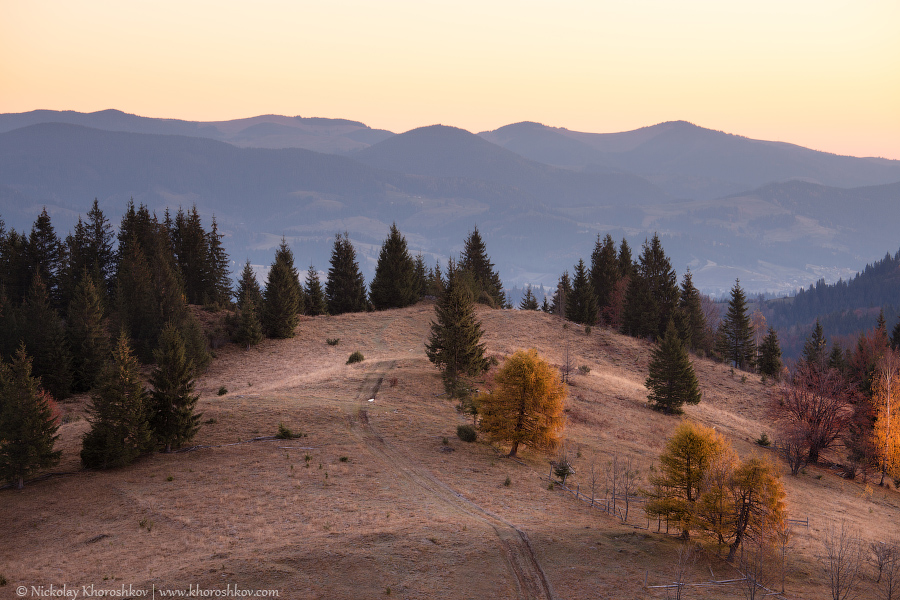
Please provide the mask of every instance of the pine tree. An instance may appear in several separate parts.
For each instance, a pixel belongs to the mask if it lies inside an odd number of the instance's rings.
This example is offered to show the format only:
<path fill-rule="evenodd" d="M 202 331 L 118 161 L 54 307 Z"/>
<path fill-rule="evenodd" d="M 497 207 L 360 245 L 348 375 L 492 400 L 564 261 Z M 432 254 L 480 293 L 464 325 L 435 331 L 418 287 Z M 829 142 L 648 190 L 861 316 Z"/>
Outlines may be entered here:
<path fill-rule="evenodd" d="M 555 292 L 552 298 L 551 309 L 551 313 L 560 315 L 567 320 L 571 318 L 571 313 L 570 300 L 573 294 L 573 289 L 568 271 L 564 271 L 559 281 Z"/>
<path fill-rule="evenodd" d="M 208 256 L 207 237 L 202 225 L 196 204 L 187 214 L 180 207 L 174 219 L 174 226 L 171 231 L 173 248 L 179 270 L 183 279 L 185 293 L 189 304 L 203 304 L 206 299 L 206 283 L 208 279 L 209 266 L 207 262 Z"/>
<path fill-rule="evenodd" d="M 431 322 L 431 333 L 426 346 L 426 354 L 431 362 L 442 371 L 442 377 L 447 394 L 451 397 L 461 398 L 467 395 L 468 386 L 465 377 L 477 377 L 488 369 L 488 361 L 484 358 L 485 346 L 481 341 L 483 331 L 474 311 L 474 302 L 471 292 L 460 280 L 452 261 L 448 265 L 447 282 L 444 292 L 435 307 L 436 321 Z"/>
<path fill-rule="evenodd" d="M 388 237 L 382 245 L 374 276 L 370 285 L 370 301 L 376 310 L 384 310 L 390 308 L 400 308 L 411 305 L 418 300 L 415 264 L 408 252 L 406 239 L 401 235 L 394 222 L 391 227 Z"/>
<path fill-rule="evenodd" d="M 717 349 L 726 363 L 731 363 L 735 368 L 744 369 L 751 369 L 754 365 L 756 351 L 750 319 L 748 314 L 746 297 L 737 279 L 731 293 L 728 310 L 720 326 L 721 335 Z"/>
<path fill-rule="evenodd" d="M 658 304 L 650 289 L 648 281 L 638 273 L 626 279 L 628 286 L 625 292 L 621 318 L 621 333 L 634 337 L 655 339 L 656 333 L 656 324 L 659 312 Z"/>
<path fill-rule="evenodd" d="M 760 347 L 760 357 L 758 367 L 760 374 L 769 377 L 778 377 L 782 367 L 782 363 L 781 359 L 782 353 L 776 330 L 770 327 Z"/>
<path fill-rule="evenodd" d="M 482 416 L 480 428 L 496 442 L 510 443 L 512 447 L 507 457 L 515 457 L 520 443 L 536 450 L 553 451 L 559 444 L 565 421 L 563 410 L 567 392 L 566 387 L 560 380 L 558 371 L 538 356 L 537 350 L 519 350 L 508 358 L 495 377 L 496 386 L 493 392 L 479 396 L 478 403 Z"/>
<path fill-rule="evenodd" d="M 693 285 L 691 272 L 688 268 L 683 276 L 678 308 L 676 315 L 676 323 L 680 335 L 686 346 L 693 351 L 706 347 L 706 324 L 699 291 Z"/>
<path fill-rule="evenodd" d="M 308 316 L 317 316 L 327 314 L 327 305 L 324 292 L 317 272 L 314 266 L 311 264 L 308 269 L 305 284 L 305 314 Z"/>
<path fill-rule="evenodd" d="M 630 277 L 634 272 L 634 266 L 631 249 L 626 239 L 624 237 L 621 241 L 617 258 L 619 277 L 620 279 Z"/>
<path fill-rule="evenodd" d="M 153 388 L 150 393 L 150 423 L 155 439 L 168 453 L 174 448 L 179 448 L 191 440 L 199 429 L 200 414 L 194 412 L 199 395 L 194 393 L 193 366 L 186 357 L 184 342 L 175 324 L 170 322 L 166 325 L 161 334 L 159 347 L 155 352 L 156 367 L 150 377 L 149 382 Z"/>
<path fill-rule="evenodd" d="M 43 387 L 56 399 L 60 400 L 70 396 L 72 385 L 72 362 L 71 353 L 66 340 L 64 325 L 55 309 L 51 306 L 48 291 L 39 274 L 36 273 L 20 313 L 23 323 L 23 338 L 27 351 L 33 359 L 34 374 L 41 378 Z"/>
<path fill-rule="evenodd" d="M 236 294 L 236 305 L 241 306 L 248 300 L 252 301 L 258 309 L 263 303 L 262 292 L 255 274 L 249 259 L 247 259 L 242 271 L 238 284 Z"/>
<path fill-rule="evenodd" d="M 109 338 L 103 322 L 103 313 L 99 294 L 94 280 L 85 269 L 75 291 L 68 311 L 67 332 L 67 340 L 72 352 L 73 362 L 73 389 L 78 392 L 88 391 L 95 386 L 105 366 L 110 351 Z"/>
<path fill-rule="evenodd" d="M 33 225 L 25 248 L 25 252 L 31 279 L 37 274 L 44 283 L 52 305 L 58 308 L 60 299 L 59 278 L 65 258 L 64 247 L 57 236 L 51 222 L 45 206 L 41 213 Z"/>
<path fill-rule="evenodd" d="M 601 243 L 599 234 L 591 258 L 590 281 L 596 297 L 598 306 L 601 310 L 610 304 L 610 299 L 616 284 L 620 277 L 615 244 L 611 236 L 607 234 Z"/>
<path fill-rule="evenodd" d="M 445 285 L 444 279 L 440 267 L 440 261 L 437 260 L 434 268 L 429 273 L 427 287 L 427 294 L 436 298 L 440 298 L 443 293 Z"/>
<path fill-rule="evenodd" d="M 899 319 L 892 332 L 890 342 L 891 348 L 895 350 L 900 350 L 900 321 Z"/>
<path fill-rule="evenodd" d="M 86 229 L 86 246 L 84 250 L 86 255 L 85 266 L 95 279 L 99 287 L 98 292 L 102 290 L 101 299 L 114 291 L 113 280 L 115 269 L 115 254 L 113 248 L 113 228 L 109 221 L 99 207 L 96 197 L 90 210 L 87 214 Z M 76 274 L 81 271 L 73 270 Z"/>
<path fill-rule="evenodd" d="M 326 300 L 329 314 L 336 315 L 352 312 L 362 312 L 368 310 L 368 304 L 364 279 L 357 262 L 355 250 L 350 240 L 347 231 L 343 234 L 336 235 L 329 268 L 325 289 Z"/>
<path fill-rule="evenodd" d="M 206 261 L 205 300 L 215 305 L 225 307 L 230 305 L 231 289 L 231 278 L 230 259 L 222 243 L 223 234 L 219 233 L 215 216 L 212 216 L 211 230 L 206 234 L 206 242 L 207 254 Z"/>
<path fill-rule="evenodd" d="M 548 300 L 548 296 L 545 295 L 542 302 L 540 310 L 546 314 L 550 314 L 554 311 Z"/>
<path fill-rule="evenodd" d="M 805 343 L 802 353 L 802 360 L 809 365 L 821 370 L 825 369 L 828 361 L 827 344 L 823 328 L 817 318 L 813 331 Z"/>
<path fill-rule="evenodd" d="M 152 438 L 148 419 L 149 395 L 141 382 L 138 363 L 132 352 L 126 332 L 121 332 L 112 354 L 113 359 L 105 371 L 100 384 L 95 390 L 89 412 L 90 430 L 84 435 L 81 456 L 82 464 L 88 468 L 109 468 L 130 464 L 142 454 L 152 449 Z"/>
<path fill-rule="evenodd" d="M 464 249 L 459 261 L 459 271 L 470 273 L 474 282 L 472 292 L 476 302 L 486 304 L 495 308 L 502 308 L 506 306 L 506 299 L 499 275 L 494 269 L 494 264 L 490 262 L 485 245 L 476 226 L 466 240 L 464 244 Z"/>
<path fill-rule="evenodd" d="M 569 299 L 568 316 L 574 322 L 585 325 L 592 326 L 596 324 L 598 310 L 598 306 L 594 291 L 588 277 L 588 273 L 583 260 L 579 260 L 575 268 L 575 272 L 572 284 L 572 293 Z"/>
<path fill-rule="evenodd" d="M 532 310 L 536 311 L 539 307 L 536 299 L 532 291 L 531 285 L 528 285 L 524 296 L 519 306 L 519 310 Z"/>
<path fill-rule="evenodd" d="M 38 378 L 32 376 L 31 359 L 27 356 L 24 346 L 20 346 L 9 364 L 0 363 L 0 479 L 13 483 L 18 489 L 22 489 L 26 478 L 38 470 L 55 466 L 60 460 L 61 452 L 53 449 L 57 438 L 58 425 L 51 409 L 51 400 L 41 388 Z"/>
<path fill-rule="evenodd" d="M 419 301 L 427 295 L 428 282 L 428 276 L 423 254 L 419 253 L 414 260 L 414 288 L 416 295 L 416 301 Z"/>
<path fill-rule="evenodd" d="M 702 396 L 690 358 L 677 332 L 674 322 L 670 321 L 664 337 L 659 345 L 654 349 L 649 367 L 649 375 L 645 383 L 649 391 L 648 400 L 653 408 L 669 414 L 681 414 L 683 404 L 698 404 Z"/>
<path fill-rule="evenodd" d="M 265 332 L 270 337 L 283 339 L 293 337 L 295 329 L 300 321 L 298 315 L 302 308 L 300 304 L 300 288 L 299 277 L 294 264 L 293 254 L 286 242 L 283 238 L 281 244 L 276 252 L 275 259 L 269 272 L 263 296 L 263 302 L 262 321 Z"/>

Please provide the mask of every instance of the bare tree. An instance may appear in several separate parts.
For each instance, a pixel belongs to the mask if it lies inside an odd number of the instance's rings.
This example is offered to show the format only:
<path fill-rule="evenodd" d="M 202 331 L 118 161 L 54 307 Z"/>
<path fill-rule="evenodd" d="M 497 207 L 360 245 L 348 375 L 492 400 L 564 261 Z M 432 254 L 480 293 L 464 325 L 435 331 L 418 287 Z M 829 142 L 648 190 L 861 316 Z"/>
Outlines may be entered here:
<path fill-rule="evenodd" d="M 786 560 L 787 552 L 790 547 L 790 543 L 793 535 L 793 530 L 789 523 L 785 520 L 776 526 L 775 532 L 780 561 L 781 593 L 784 594 L 785 590 L 786 566 Z"/>
<path fill-rule="evenodd" d="M 870 545 L 872 555 L 870 559 L 877 572 L 877 576 L 876 583 L 880 583 L 883 573 L 885 567 L 893 558 L 895 551 L 894 545 L 883 542 L 872 542 Z"/>
<path fill-rule="evenodd" d="M 878 596 L 880 600 L 893 600 L 900 597 L 900 542 L 894 541 L 887 544 L 883 544 L 887 550 L 885 553 L 883 564 L 879 567 L 879 577 L 877 583 Z"/>
<path fill-rule="evenodd" d="M 804 430 L 794 423 L 789 423 L 784 429 L 782 439 L 779 445 L 779 453 L 784 457 L 788 464 L 790 469 L 791 475 L 795 476 L 806 466 L 809 453 L 809 448 Z"/>
<path fill-rule="evenodd" d="M 625 506 L 624 513 L 621 517 L 623 522 L 627 522 L 629 512 L 630 502 L 636 495 L 638 489 L 640 477 L 640 471 L 634 467 L 632 456 L 619 461 L 619 476 L 618 474 L 619 487 L 622 492 Z"/>
<path fill-rule="evenodd" d="M 817 463 L 820 452 L 828 448 L 838 440 L 845 431 L 852 416 L 852 388 L 842 374 L 835 369 L 821 369 L 802 360 L 795 368 L 789 381 L 782 383 L 777 392 L 773 407 L 776 413 L 787 421 L 787 428 L 798 433 L 809 448 L 807 458 L 809 463 Z"/>
<path fill-rule="evenodd" d="M 596 486 L 598 478 L 594 463 L 592 461 L 590 468 L 590 478 L 591 500 L 591 506 L 593 506 L 595 502 L 595 494 Z"/>
<path fill-rule="evenodd" d="M 855 597 L 854 592 L 859 579 L 862 560 L 862 545 L 856 531 L 850 530 L 846 522 L 842 520 L 839 531 L 833 523 L 826 530 L 823 542 L 824 550 L 822 561 L 825 567 L 832 595 L 832 600 L 848 600 Z"/>
<path fill-rule="evenodd" d="M 738 565 L 739 570 L 744 577 L 743 584 L 743 592 L 747 600 L 755 600 L 764 596 L 771 574 L 771 564 L 772 560 L 771 547 L 767 540 L 759 537 L 748 544 L 742 545 Z"/>
<path fill-rule="evenodd" d="M 687 541 L 684 541 L 677 546 L 673 585 L 667 589 L 667 598 L 674 600 L 681 600 L 686 581 L 689 574 L 693 569 L 697 559 L 697 551 L 694 545 Z"/>

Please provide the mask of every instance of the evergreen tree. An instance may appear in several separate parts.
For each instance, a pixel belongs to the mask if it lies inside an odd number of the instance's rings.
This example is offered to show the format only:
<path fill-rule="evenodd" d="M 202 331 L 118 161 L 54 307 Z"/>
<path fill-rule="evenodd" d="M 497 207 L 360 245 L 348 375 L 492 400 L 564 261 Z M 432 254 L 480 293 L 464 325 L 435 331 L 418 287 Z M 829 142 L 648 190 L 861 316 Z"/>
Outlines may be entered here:
<path fill-rule="evenodd" d="M 174 321 L 184 342 L 186 355 L 193 367 L 193 372 L 196 377 L 205 372 L 210 363 L 212 358 L 209 348 L 209 340 L 200 323 L 192 312 L 185 312 L 180 318 Z"/>
<path fill-rule="evenodd" d="M 632 254 L 630 247 L 626 239 L 623 237 L 620 244 L 619 252 L 617 258 L 619 277 L 619 279 L 629 277 L 634 273 L 634 266 Z"/>
<path fill-rule="evenodd" d="M 138 363 L 131 350 L 127 335 L 124 330 L 120 335 L 112 354 L 113 359 L 106 369 L 99 385 L 95 390 L 89 412 L 90 430 L 84 435 L 81 456 L 82 464 L 88 468 L 108 468 L 127 465 L 152 448 L 151 431 L 148 420 L 149 395 L 141 382 Z"/>
<path fill-rule="evenodd" d="M 199 395 L 194 393 L 193 366 L 186 357 L 184 342 L 175 324 L 171 322 L 165 326 L 160 336 L 160 346 L 155 352 L 156 367 L 148 380 L 153 388 L 150 394 L 151 399 L 150 424 L 156 440 L 168 453 L 174 448 L 179 448 L 191 440 L 199 429 L 200 414 L 194 412 Z"/>
<path fill-rule="evenodd" d="M 87 244 L 85 249 L 87 256 L 84 267 L 95 277 L 95 281 L 103 291 L 102 297 L 113 292 L 113 279 L 115 268 L 115 254 L 113 248 L 113 228 L 109 221 L 99 207 L 96 197 L 90 210 L 87 214 L 86 229 L 86 236 Z"/>
<path fill-rule="evenodd" d="M 564 271 L 559 281 L 555 292 L 552 298 L 551 309 L 551 313 L 560 315 L 565 319 L 570 319 L 571 309 L 569 304 L 573 294 L 573 289 L 568 271 Z"/>
<path fill-rule="evenodd" d="M 261 342 L 263 338 L 263 332 L 262 325 L 256 305 L 249 297 L 239 307 L 239 319 L 236 330 L 233 337 L 234 342 L 248 348 Z"/>
<path fill-rule="evenodd" d="M 56 234 L 45 206 L 32 227 L 25 250 L 30 276 L 38 275 L 45 284 L 51 303 L 55 307 L 59 306 L 59 276 L 64 262 L 65 254 L 64 248 Z"/>
<path fill-rule="evenodd" d="M 634 275 L 626 279 L 628 283 L 625 293 L 621 318 L 622 323 L 621 333 L 639 338 L 655 338 L 657 317 L 659 313 L 658 304 L 650 289 L 648 280 L 636 272 Z"/>
<path fill-rule="evenodd" d="M 355 250 L 350 240 L 347 231 L 343 234 L 336 235 L 325 288 L 326 299 L 329 314 L 336 315 L 352 312 L 362 312 L 368 310 L 368 304 L 364 279 L 358 265 Z"/>
<path fill-rule="evenodd" d="M 427 294 L 436 298 L 440 298 L 443 292 L 445 286 L 443 277 L 440 266 L 440 261 L 437 259 L 434 269 L 430 271 L 428 279 L 427 290 Z"/>
<path fill-rule="evenodd" d="M 269 337 L 285 339 L 294 336 L 294 330 L 300 321 L 298 315 L 302 308 L 300 300 L 300 286 L 298 273 L 294 265 L 293 254 L 283 237 L 281 244 L 276 252 L 275 260 L 269 272 L 264 293 L 262 321 L 264 330 Z"/>
<path fill-rule="evenodd" d="M 475 377 L 485 372 L 488 368 L 488 362 L 484 357 L 485 345 L 480 341 L 483 333 L 480 323 L 475 315 L 474 302 L 471 292 L 460 280 L 452 261 L 449 261 L 446 288 L 435 306 L 436 320 L 432 322 L 429 340 L 426 344 L 426 354 L 431 362 L 441 370 L 445 389 L 449 396 L 461 398 L 467 395 L 466 377 Z"/>
<path fill-rule="evenodd" d="M 895 326 L 892 332 L 890 340 L 891 348 L 895 350 L 900 350 L 900 319 Z"/>
<path fill-rule="evenodd" d="M 531 285 L 528 285 L 524 296 L 519 306 L 519 310 L 532 310 L 536 311 L 539 307 L 536 299 L 532 291 Z"/>
<path fill-rule="evenodd" d="M 683 276 L 678 308 L 676 315 L 676 324 L 683 341 L 690 350 L 695 351 L 706 347 L 706 323 L 702 308 L 700 293 L 693 285 L 691 272 L 688 268 Z"/>
<path fill-rule="evenodd" d="M 466 240 L 462 254 L 459 261 L 459 271 L 471 273 L 474 284 L 472 291 L 476 301 L 498 309 L 506 306 L 506 300 L 499 274 L 494 269 L 494 264 L 490 262 L 485 245 L 476 226 Z"/>
<path fill-rule="evenodd" d="M 824 330 L 817 318 L 813 331 L 805 343 L 802 353 L 802 360 L 819 371 L 826 369 L 828 358 L 827 345 L 827 341 L 824 335 Z"/>
<path fill-rule="evenodd" d="M 27 291 L 31 281 L 30 271 L 26 254 L 27 238 L 22 234 L 17 233 L 14 229 L 10 229 L 0 240 L 0 284 L 4 286 L 9 302 L 16 307 L 21 303 Z"/>
<path fill-rule="evenodd" d="M 305 284 L 305 314 L 308 316 L 317 316 L 327 314 L 327 305 L 324 292 L 321 285 L 318 274 L 314 266 L 311 264 L 308 269 Z"/>
<path fill-rule="evenodd" d="M 649 375 L 644 385 L 650 390 L 648 398 L 652 408 L 671 414 L 681 414 L 683 404 L 698 404 L 701 398 L 701 394 L 691 361 L 675 327 L 674 322 L 670 321 L 664 337 L 659 345 L 654 349 L 649 367 Z"/>
<path fill-rule="evenodd" d="M 782 353 L 776 330 L 770 327 L 760 347 L 760 355 L 758 367 L 760 374 L 769 377 L 778 377 L 782 367 L 782 363 L 781 359 Z"/>
<path fill-rule="evenodd" d="M 390 308 L 400 308 L 411 305 L 418 300 L 415 264 L 409 254 L 406 241 L 399 231 L 394 223 L 391 227 L 388 237 L 382 245 L 374 276 L 370 285 L 370 301 L 376 310 L 382 310 Z"/>
<path fill-rule="evenodd" d="M 262 292 L 249 259 L 247 259 L 238 282 L 236 297 L 236 302 L 238 306 L 242 305 L 248 300 L 252 301 L 258 309 L 263 303 Z"/>
<path fill-rule="evenodd" d="M 579 260 L 576 266 L 572 286 L 572 293 L 570 297 L 568 310 L 571 320 L 577 323 L 590 326 L 596 324 L 598 310 L 598 306 L 595 294 L 589 279 L 587 270 L 583 260 Z"/>
<path fill-rule="evenodd" d="M 100 297 L 94 280 L 85 269 L 75 291 L 68 311 L 67 332 L 68 344 L 72 351 L 73 379 L 73 389 L 77 392 L 87 392 L 94 387 L 105 366 L 110 349 L 108 335 L 103 322 L 103 314 Z"/>
<path fill-rule="evenodd" d="M 718 350 L 725 362 L 730 363 L 736 368 L 743 369 L 751 369 L 754 365 L 756 351 L 750 319 L 748 314 L 746 297 L 737 279 L 731 293 L 728 310 L 720 326 L 720 334 Z"/>
<path fill-rule="evenodd" d="M 219 234 L 215 216 L 212 216 L 211 230 L 206 234 L 207 257 L 205 261 L 207 265 L 204 294 L 206 302 L 223 307 L 230 305 L 231 289 L 231 276 L 230 259 L 222 243 L 223 234 Z"/>
<path fill-rule="evenodd" d="M 186 213 L 180 208 L 176 214 L 171 232 L 175 258 L 184 283 L 184 290 L 189 304 L 203 304 L 205 300 L 209 266 L 207 262 L 208 255 L 207 238 L 195 204 L 190 212 Z"/>
<path fill-rule="evenodd" d="M 424 256 L 420 253 L 416 257 L 414 261 L 414 288 L 416 295 L 416 301 L 420 300 L 427 295 L 428 283 L 428 276 L 425 264 Z"/>
<path fill-rule="evenodd" d="M 38 470 L 55 466 L 60 460 L 61 452 L 54 450 L 58 428 L 51 406 L 51 399 L 40 388 L 39 379 L 31 375 L 31 360 L 21 345 L 9 364 L 0 363 L 0 479 L 13 483 L 19 489 L 23 489 L 25 479 Z"/>
<path fill-rule="evenodd" d="M 541 311 L 547 314 L 552 314 L 553 310 L 548 300 L 548 296 L 545 295 L 542 302 L 541 307 Z"/>
<path fill-rule="evenodd" d="M 149 359 L 151 350 L 162 327 L 159 303 L 148 261 L 140 244 L 133 240 L 128 245 L 119 262 L 116 280 L 116 325 L 125 329 L 133 340 L 138 354 Z"/>
<path fill-rule="evenodd" d="M 827 365 L 829 369 L 833 369 L 842 374 L 846 374 L 849 366 L 843 349 L 840 343 L 834 343 L 829 354 Z"/>
<path fill-rule="evenodd" d="M 28 353 L 32 356 L 34 374 L 41 378 L 43 387 L 56 399 L 63 399 L 69 397 L 72 386 L 72 357 L 66 340 L 64 325 L 55 309 L 51 306 L 48 292 L 39 274 L 36 273 L 29 291 L 21 310 L 23 339 Z"/>
<path fill-rule="evenodd" d="M 611 235 L 607 234 L 601 243 L 599 233 L 591 258 L 590 282 L 597 300 L 598 307 L 602 310 L 610 304 L 610 299 L 616 284 L 620 277 L 620 272 L 615 245 Z"/>

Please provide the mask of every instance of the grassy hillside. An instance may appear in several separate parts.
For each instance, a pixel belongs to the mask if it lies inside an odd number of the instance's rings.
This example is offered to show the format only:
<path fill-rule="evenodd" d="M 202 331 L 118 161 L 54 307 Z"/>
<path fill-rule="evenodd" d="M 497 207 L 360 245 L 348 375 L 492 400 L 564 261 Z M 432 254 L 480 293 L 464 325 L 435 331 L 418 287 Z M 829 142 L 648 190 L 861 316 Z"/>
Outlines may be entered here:
<path fill-rule="evenodd" d="M 282 598 L 514 598 L 664 598 L 665 590 L 643 587 L 672 581 L 678 540 L 648 525 L 639 508 L 625 525 L 558 488 L 547 489 L 548 457 L 525 450 L 516 462 L 501 457 L 503 450 L 485 443 L 465 444 L 455 437 L 456 426 L 467 422 L 441 394 L 440 378 L 423 353 L 434 306 L 423 303 L 408 309 L 303 319 L 294 340 L 267 341 L 251 351 L 224 347 L 199 385 L 204 423 L 193 451 L 149 456 L 129 468 L 100 472 L 79 471 L 78 455 L 86 398 L 62 405 L 66 423 L 61 427 L 62 475 L 28 483 L 24 491 L 0 490 L 0 527 L 7 535 L 0 551 L 0 574 L 9 580 L 2 594 L 20 585 L 174 587 L 278 589 Z M 650 345 L 597 328 L 590 334 L 540 313 L 479 309 L 489 354 L 501 357 L 521 348 L 534 347 L 551 362 L 562 365 L 567 347 L 574 366 L 590 366 L 590 373 L 573 376 L 568 404 L 567 448 L 578 472 L 569 482 L 586 491 L 592 463 L 599 470 L 615 453 L 632 458 L 645 474 L 679 420 L 648 410 L 644 388 Z M 823 530 L 836 519 L 846 518 L 867 542 L 897 537 L 898 492 L 844 480 L 825 468 L 811 467 L 806 474 L 793 479 L 785 473 L 788 506 L 794 518 L 809 519 L 809 527 L 797 526 L 788 559 L 787 598 L 828 597 L 820 555 Z M 745 382 L 722 365 L 695 360 L 704 400 L 686 415 L 725 434 L 742 457 L 761 451 L 752 441 L 771 428 L 766 412 L 770 389 L 750 374 Z M 710 551 L 692 569 L 689 580 L 731 579 L 736 573 Z M 690 588 L 691 598 L 740 598 L 739 588 Z M 280 422 L 306 436 L 290 440 L 250 440 L 275 434 Z M 345 359 L 358 349 L 366 361 L 348 367 Z M 863 597 L 873 597 L 867 577 Z M 340 337 L 337 347 L 324 340 Z"/>

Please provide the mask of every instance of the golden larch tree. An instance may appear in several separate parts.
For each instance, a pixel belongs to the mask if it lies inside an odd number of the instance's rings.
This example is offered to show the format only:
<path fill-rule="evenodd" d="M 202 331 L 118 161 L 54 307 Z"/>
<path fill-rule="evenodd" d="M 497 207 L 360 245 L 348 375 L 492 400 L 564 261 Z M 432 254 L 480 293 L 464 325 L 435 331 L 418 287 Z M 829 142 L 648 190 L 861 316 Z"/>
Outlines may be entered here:
<path fill-rule="evenodd" d="M 520 443 L 536 450 L 553 451 L 559 444 L 564 427 L 563 409 L 567 391 L 556 370 L 539 356 L 535 349 L 518 351 L 508 358 L 495 377 L 495 388 L 493 392 L 481 395 L 478 400 L 482 417 L 479 427 L 494 441 L 512 444 L 508 457 L 515 457 Z"/>
<path fill-rule="evenodd" d="M 882 470 L 881 484 L 886 474 L 896 477 L 900 476 L 900 358 L 895 351 L 889 350 L 879 359 L 873 385 L 873 403 L 876 414 L 876 419 L 873 434 L 874 447 Z"/>

